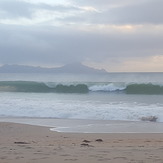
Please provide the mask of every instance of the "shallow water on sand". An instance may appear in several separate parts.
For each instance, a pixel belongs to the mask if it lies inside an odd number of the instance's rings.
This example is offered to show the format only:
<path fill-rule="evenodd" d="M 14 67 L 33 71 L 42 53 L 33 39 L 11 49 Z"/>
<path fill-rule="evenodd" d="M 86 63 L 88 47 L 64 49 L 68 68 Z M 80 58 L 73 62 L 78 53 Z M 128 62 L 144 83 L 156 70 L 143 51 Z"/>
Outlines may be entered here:
<path fill-rule="evenodd" d="M 114 121 L 94 120 L 79 120 L 73 119 L 75 120 L 65 119 L 59 119 L 31 118 L 0 118 L 0 122 L 9 122 L 26 124 L 33 125 L 44 126 L 49 127 L 51 131 L 63 132 L 68 133 L 163 133 L 163 125 L 162 123 L 152 122 L 141 122 L 121 121 Z"/>

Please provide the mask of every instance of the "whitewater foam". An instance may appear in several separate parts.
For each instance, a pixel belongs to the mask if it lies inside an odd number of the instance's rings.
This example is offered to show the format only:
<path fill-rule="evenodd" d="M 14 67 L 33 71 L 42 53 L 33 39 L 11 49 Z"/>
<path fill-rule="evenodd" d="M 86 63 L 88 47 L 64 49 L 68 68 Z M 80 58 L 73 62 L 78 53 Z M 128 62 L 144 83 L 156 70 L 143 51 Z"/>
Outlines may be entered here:
<path fill-rule="evenodd" d="M 141 117 L 154 116 L 158 116 L 158 121 L 163 122 L 163 114 L 162 112 L 163 108 L 163 104 L 161 101 L 162 98 L 160 97 L 154 100 L 154 96 L 147 97 L 148 95 L 139 96 L 135 95 L 131 96 L 132 95 L 112 95 L 106 96 L 106 94 L 68 94 L 70 95 L 62 94 L 56 94 L 52 93 L 46 94 L 30 93 L 13 93 L 7 92 L 9 93 L 0 93 L 0 116 L 3 117 L 44 117 L 51 118 L 84 119 L 88 119 L 111 120 L 121 120 L 136 121 L 140 121 Z"/>
<path fill-rule="evenodd" d="M 124 83 L 111 83 L 107 84 L 102 84 L 90 86 L 89 89 L 91 91 L 99 91 L 110 92 L 117 91 L 121 91 L 126 89 L 126 84 Z"/>

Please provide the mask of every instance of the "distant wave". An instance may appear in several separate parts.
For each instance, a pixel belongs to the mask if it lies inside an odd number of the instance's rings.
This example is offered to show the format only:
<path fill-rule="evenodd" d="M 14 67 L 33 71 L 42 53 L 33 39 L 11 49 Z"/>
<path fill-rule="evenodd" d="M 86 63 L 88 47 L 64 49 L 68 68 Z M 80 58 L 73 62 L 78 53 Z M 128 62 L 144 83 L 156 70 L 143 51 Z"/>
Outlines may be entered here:
<path fill-rule="evenodd" d="M 121 82 L 101 83 L 92 83 L 94 82 L 88 83 L 58 83 L 52 82 L 46 83 L 42 82 L 26 81 L 0 81 L 0 91 L 3 92 L 20 92 L 35 93 L 48 93 L 52 92 L 57 93 L 81 93 L 96 92 L 117 93 L 136 94 L 159 94 L 163 95 L 163 86 L 162 84 L 142 83 L 125 83 Z"/>
<path fill-rule="evenodd" d="M 127 84 L 123 83 L 109 83 L 111 84 L 99 85 L 95 85 L 90 87 L 89 89 L 92 91 L 96 91 L 111 92 L 122 92 L 128 94 L 163 94 L 163 85 L 161 84 L 144 83 L 131 83 Z"/>
<path fill-rule="evenodd" d="M 58 84 L 53 87 L 49 86 L 48 85 L 48 84 L 42 82 L 24 81 L 2 81 L 4 82 L 0 82 L 0 91 L 7 92 L 26 92 L 31 93 L 29 92 L 42 93 L 48 93 L 52 92 L 61 93 L 87 93 L 89 91 L 87 86 L 83 84 L 72 85 L 68 85 Z"/>
<path fill-rule="evenodd" d="M 150 83 L 146 84 L 131 84 L 127 86 L 126 91 L 127 94 L 163 94 L 163 85 L 159 85 Z"/>

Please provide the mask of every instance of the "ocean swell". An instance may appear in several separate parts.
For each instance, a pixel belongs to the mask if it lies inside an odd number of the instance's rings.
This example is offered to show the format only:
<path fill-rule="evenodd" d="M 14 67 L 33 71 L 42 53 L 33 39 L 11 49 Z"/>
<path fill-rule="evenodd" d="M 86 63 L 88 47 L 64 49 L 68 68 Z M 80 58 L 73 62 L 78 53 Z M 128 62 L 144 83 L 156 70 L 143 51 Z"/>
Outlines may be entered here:
<path fill-rule="evenodd" d="M 52 92 L 61 93 L 87 93 L 89 91 L 87 86 L 83 84 L 69 85 L 58 84 L 53 86 L 54 87 L 48 86 L 48 84 L 42 82 L 24 81 L 2 81 L 4 82 L 0 82 L 0 91 L 3 92 L 24 92 L 31 93 L 29 92 L 42 93 L 48 93 Z"/>
<path fill-rule="evenodd" d="M 160 95 L 158 94 L 163 94 L 163 86 L 161 85 L 154 84 L 150 83 L 146 84 L 131 84 L 126 87 L 126 93 L 129 94 L 150 94 L 148 95 L 152 94 L 156 94 Z"/>
<path fill-rule="evenodd" d="M 33 93 L 31 92 L 38 93 L 83 93 L 94 92 L 98 93 L 99 92 L 112 93 L 116 93 L 135 94 L 145 94 L 149 95 L 154 94 L 159 95 L 163 95 L 163 86 L 162 84 L 144 83 L 125 83 L 121 82 L 95 83 L 58 83 L 52 82 L 46 83 L 42 82 L 26 81 L 0 81 L 0 92 L 22 92 Z"/>

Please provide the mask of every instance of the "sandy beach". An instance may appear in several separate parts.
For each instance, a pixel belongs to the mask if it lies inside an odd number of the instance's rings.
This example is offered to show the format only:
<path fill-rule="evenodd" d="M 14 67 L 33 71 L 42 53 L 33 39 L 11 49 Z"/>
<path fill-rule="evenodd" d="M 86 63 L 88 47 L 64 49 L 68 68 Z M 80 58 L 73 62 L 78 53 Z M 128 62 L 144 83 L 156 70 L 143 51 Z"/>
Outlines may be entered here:
<path fill-rule="evenodd" d="M 100 133 L 96 134 L 76 133 L 61 133 L 50 131 L 48 127 L 43 127 L 24 124 L 11 123 L 5 122 L 0 122 L 0 163 L 51 163 L 56 162 L 63 163 L 88 163 L 100 163 L 104 162 L 117 163 L 154 163 L 152 162 L 163 163 L 163 134 L 153 133 L 154 134 L 144 133 L 110 133 L 104 134 Z"/>

